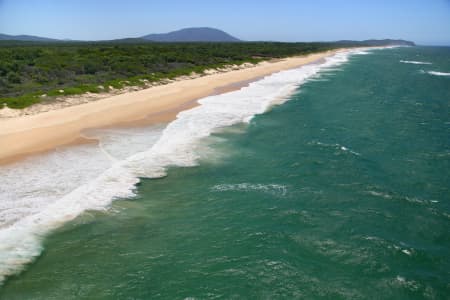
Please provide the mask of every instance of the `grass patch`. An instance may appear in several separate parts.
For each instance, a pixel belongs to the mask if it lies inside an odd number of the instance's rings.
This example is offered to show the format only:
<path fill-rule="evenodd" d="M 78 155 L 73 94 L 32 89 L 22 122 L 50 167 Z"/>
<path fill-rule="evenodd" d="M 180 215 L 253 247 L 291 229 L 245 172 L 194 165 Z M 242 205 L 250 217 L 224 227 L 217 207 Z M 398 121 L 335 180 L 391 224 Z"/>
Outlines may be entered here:
<path fill-rule="evenodd" d="M 23 96 L 8 98 L 0 98 L 0 108 L 3 108 L 3 103 L 6 103 L 9 108 L 18 109 L 22 109 L 37 103 L 41 102 L 42 99 L 38 96 L 34 95 L 21 95 Z"/>

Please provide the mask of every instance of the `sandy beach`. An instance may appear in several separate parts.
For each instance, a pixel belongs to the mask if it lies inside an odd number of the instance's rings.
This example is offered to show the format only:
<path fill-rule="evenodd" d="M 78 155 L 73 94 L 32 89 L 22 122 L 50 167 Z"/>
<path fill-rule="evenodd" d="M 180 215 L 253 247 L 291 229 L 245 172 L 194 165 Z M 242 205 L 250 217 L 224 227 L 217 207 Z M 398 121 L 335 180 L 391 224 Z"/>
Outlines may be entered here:
<path fill-rule="evenodd" d="M 217 93 L 221 93 L 238 88 L 244 84 L 275 72 L 294 68 L 317 61 L 336 52 L 337 50 L 302 56 L 288 58 L 271 62 L 264 62 L 252 67 L 243 69 L 209 75 L 193 79 L 182 80 L 163 85 L 117 95 L 90 102 L 40 113 L 33 115 L 8 118 L 0 118 L 0 163 L 6 163 L 22 158 L 27 155 L 50 150 L 60 146 L 89 141 L 82 137 L 81 132 L 86 129 L 142 123 L 148 124 L 169 121 L 176 118 L 177 113 L 196 105 L 196 100 Z"/>

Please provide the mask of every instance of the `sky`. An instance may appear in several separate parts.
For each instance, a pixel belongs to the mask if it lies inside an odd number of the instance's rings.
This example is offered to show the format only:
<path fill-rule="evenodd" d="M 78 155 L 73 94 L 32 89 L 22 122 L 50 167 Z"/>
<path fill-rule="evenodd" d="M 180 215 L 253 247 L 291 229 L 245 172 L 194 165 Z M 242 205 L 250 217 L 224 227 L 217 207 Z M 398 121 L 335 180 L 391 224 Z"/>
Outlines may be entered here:
<path fill-rule="evenodd" d="M 0 0 L 0 33 L 16 35 L 21 34 L 34 35 L 60 39 L 99 40 L 141 36 L 152 33 L 163 33 L 187 27 L 214 27 L 225 31 L 243 40 L 298 41 L 328 41 L 346 39 L 359 40 L 375 38 L 400 38 L 414 41 L 419 44 L 430 45 L 450 45 L 450 0 L 224 0 L 128 0 L 124 1 L 114 0 Z"/>

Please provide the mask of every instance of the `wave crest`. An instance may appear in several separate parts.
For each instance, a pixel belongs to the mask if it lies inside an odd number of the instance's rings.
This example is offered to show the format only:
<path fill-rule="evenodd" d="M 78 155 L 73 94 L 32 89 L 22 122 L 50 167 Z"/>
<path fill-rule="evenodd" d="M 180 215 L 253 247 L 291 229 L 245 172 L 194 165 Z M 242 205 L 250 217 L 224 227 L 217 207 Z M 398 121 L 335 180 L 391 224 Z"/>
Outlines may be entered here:
<path fill-rule="evenodd" d="M 426 65 L 430 65 L 433 63 L 429 62 L 415 61 L 400 60 L 401 63 L 410 64 Z"/>
<path fill-rule="evenodd" d="M 425 72 L 431 75 L 438 76 L 450 76 L 450 73 L 449 72 L 445 72 L 431 71 L 429 71 Z"/>

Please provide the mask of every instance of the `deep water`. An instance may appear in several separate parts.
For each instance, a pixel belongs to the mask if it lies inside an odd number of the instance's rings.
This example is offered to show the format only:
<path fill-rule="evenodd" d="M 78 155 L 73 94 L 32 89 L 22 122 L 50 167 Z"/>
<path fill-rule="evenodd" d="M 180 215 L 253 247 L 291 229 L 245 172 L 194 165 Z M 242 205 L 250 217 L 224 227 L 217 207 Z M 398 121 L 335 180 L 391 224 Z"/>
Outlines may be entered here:
<path fill-rule="evenodd" d="M 0 290 L 0 299 L 360 299 L 446 299 L 450 293 L 450 113 L 450 64 L 450 48 L 424 47 L 403 48 L 372 50 L 370 54 L 352 56 L 348 63 L 327 71 L 304 84 L 291 96 L 289 101 L 253 118 L 251 122 L 226 128 L 203 141 L 198 150 L 203 154 L 197 167 L 169 168 L 167 178 L 140 180 L 135 198 L 117 200 L 105 212 L 89 211 L 44 238 L 42 254 L 21 273 L 8 278 Z"/>

